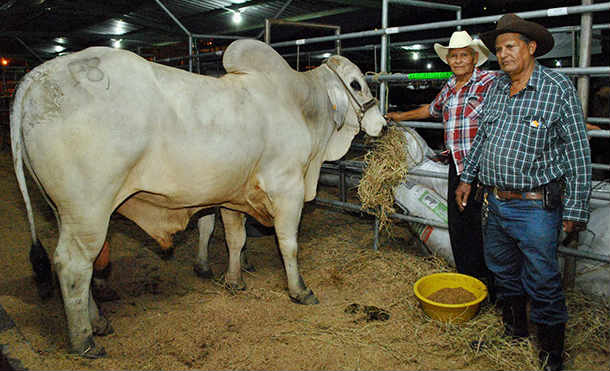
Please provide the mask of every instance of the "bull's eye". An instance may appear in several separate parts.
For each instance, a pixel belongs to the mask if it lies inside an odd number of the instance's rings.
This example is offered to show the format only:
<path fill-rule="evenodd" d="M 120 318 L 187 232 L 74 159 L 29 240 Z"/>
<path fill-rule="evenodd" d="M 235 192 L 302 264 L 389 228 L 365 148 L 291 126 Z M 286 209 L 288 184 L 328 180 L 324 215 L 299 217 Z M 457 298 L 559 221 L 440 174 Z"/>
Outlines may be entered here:
<path fill-rule="evenodd" d="M 356 91 L 360 91 L 361 90 L 361 86 L 358 81 L 354 80 L 350 83 L 351 88 Z"/>

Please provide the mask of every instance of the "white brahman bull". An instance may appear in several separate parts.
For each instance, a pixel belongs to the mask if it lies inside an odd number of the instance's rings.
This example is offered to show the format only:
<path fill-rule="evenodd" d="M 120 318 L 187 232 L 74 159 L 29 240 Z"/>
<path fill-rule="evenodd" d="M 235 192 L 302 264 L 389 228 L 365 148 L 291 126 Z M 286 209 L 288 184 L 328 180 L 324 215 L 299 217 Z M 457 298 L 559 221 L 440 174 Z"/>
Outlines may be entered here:
<path fill-rule="evenodd" d="M 60 232 L 53 259 L 63 297 L 72 352 L 92 358 L 105 354 L 103 347 L 96 347 L 92 336 L 111 332 L 110 324 L 100 315 L 90 292 L 92 264 L 102 247 L 111 215 L 115 210 L 134 221 L 164 248 L 170 247 L 172 234 L 185 228 L 191 215 L 204 208 L 220 206 L 229 250 L 229 261 L 225 279 L 229 285 L 241 285 L 240 250 L 245 240 L 244 213 L 248 213 L 266 226 L 274 226 L 285 267 L 290 298 L 299 303 L 312 304 L 319 302 L 299 274 L 297 262 L 297 233 L 303 202 L 314 199 L 322 162 L 341 158 L 360 129 L 373 136 L 378 136 L 385 123 L 360 70 L 346 58 L 333 56 L 315 70 L 297 73 L 269 45 L 253 40 L 239 40 L 231 44 L 224 53 L 223 64 L 228 73 L 220 78 L 202 76 L 150 62 L 130 52 L 110 48 L 96 47 L 53 59 L 37 67 L 25 76 L 16 93 L 11 115 L 11 136 L 16 176 L 25 201 L 34 246 L 43 251 L 37 238 L 23 168 L 24 162 L 57 216 Z M 36 270 L 37 257 L 30 254 Z"/>

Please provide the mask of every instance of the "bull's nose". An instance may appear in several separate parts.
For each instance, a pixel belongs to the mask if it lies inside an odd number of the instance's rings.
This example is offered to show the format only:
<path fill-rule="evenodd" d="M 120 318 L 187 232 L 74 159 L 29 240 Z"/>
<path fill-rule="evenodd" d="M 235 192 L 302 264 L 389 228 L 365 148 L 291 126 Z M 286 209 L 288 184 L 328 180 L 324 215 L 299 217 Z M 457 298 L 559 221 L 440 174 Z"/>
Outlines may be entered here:
<path fill-rule="evenodd" d="M 376 137 L 380 135 L 385 133 L 386 128 L 388 127 L 385 120 L 380 120 L 375 127 L 375 129 L 370 132 L 367 132 L 367 134 L 371 136 Z"/>
<path fill-rule="evenodd" d="M 391 125 L 384 125 L 381 129 L 379 135 L 382 136 L 386 135 L 388 133 L 390 126 Z"/>

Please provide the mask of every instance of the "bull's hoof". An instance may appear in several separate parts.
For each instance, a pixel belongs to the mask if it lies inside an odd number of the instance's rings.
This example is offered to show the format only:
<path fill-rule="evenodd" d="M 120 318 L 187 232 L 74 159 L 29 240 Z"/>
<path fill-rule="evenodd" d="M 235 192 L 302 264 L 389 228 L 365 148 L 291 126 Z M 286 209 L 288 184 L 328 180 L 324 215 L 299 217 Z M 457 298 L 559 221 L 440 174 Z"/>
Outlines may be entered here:
<path fill-rule="evenodd" d="M 47 300 L 53 297 L 54 291 L 53 281 L 40 281 L 36 280 L 35 282 L 39 297 L 43 300 Z"/>
<path fill-rule="evenodd" d="M 84 342 L 82 349 L 72 349 L 70 353 L 77 354 L 81 357 L 89 359 L 95 359 L 106 356 L 106 352 L 104 347 L 96 345 L 91 336 Z"/>
<path fill-rule="evenodd" d="M 317 298 L 311 290 L 312 289 L 308 289 L 306 293 L 302 295 L 297 296 L 297 297 L 290 296 L 290 298 L 294 303 L 306 305 L 310 305 L 319 304 L 319 300 Z"/>
<path fill-rule="evenodd" d="M 105 336 L 114 333 L 114 330 L 109 320 L 102 316 L 99 316 L 97 320 L 92 322 L 92 328 L 94 335 L 101 336 Z"/>
<path fill-rule="evenodd" d="M 224 273 L 219 277 L 218 278 L 214 280 L 222 286 L 227 290 L 232 293 L 234 293 L 237 291 L 245 291 L 247 287 L 245 283 L 242 279 L 240 279 L 236 282 L 230 282 L 226 280 L 226 277 Z"/>
<path fill-rule="evenodd" d="M 197 276 L 203 279 L 213 279 L 214 277 L 212 270 L 208 268 L 208 269 L 203 268 L 202 265 L 196 263 L 195 265 L 194 263 L 193 269 Z"/>
<path fill-rule="evenodd" d="M 99 286 L 94 284 L 92 290 L 92 294 L 96 302 L 107 302 L 119 300 L 120 298 L 119 294 L 113 289 L 109 287 L 105 286 Z"/>
<path fill-rule="evenodd" d="M 249 263 L 243 264 L 243 262 L 241 267 L 242 271 L 250 272 L 251 273 L 256 272 L 256 269 L 254 265 Z"/>

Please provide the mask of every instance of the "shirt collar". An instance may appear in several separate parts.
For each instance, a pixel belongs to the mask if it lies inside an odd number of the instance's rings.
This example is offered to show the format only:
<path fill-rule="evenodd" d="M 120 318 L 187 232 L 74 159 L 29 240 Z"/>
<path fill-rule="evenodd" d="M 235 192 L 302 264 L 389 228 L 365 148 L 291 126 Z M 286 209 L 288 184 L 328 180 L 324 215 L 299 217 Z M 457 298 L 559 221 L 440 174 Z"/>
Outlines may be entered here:
<path fill-rule="evenodd" d="M 541 76 L 543 71 L 543 67 L 535 60 L 535 66 L 533 71 L 527 83 L 526 88 L 530 88 L 534 90 L 539 90 L 542 84 L 542 80 Z M 509 90 L 512 83 L 510 78 L 508 74 L 503 71 L 501 71 L 498 79 L 498 83 L 499 87 L 505 91 Z"/>
<path fill-rule="evenodd" d="M 471 76 L 469 80 L 464 86 L 466 86 L 470 84 L 478 81 L 481 79 L 481 75 L 480 70 L 476 67 L 475 67 Z M 455 75 L 452 75 L 448 82 L 449 88 L 450 86 L 453 90 L 455 88 L 457 81 Z"/>

